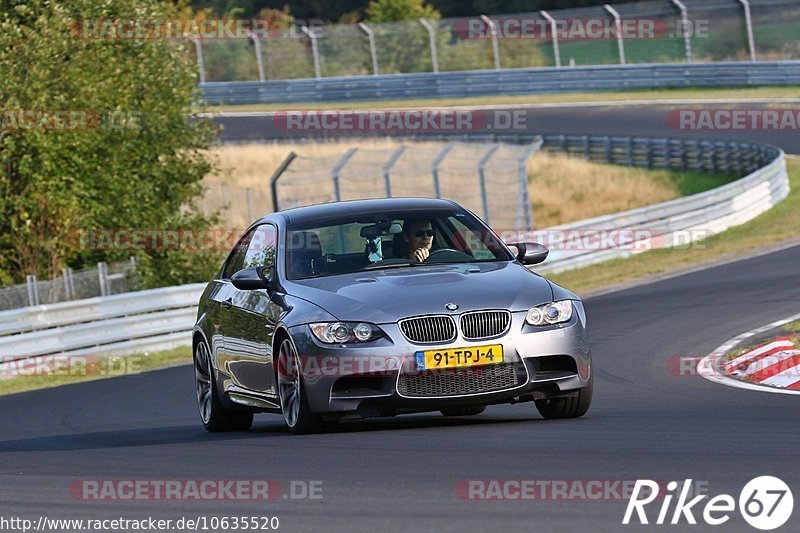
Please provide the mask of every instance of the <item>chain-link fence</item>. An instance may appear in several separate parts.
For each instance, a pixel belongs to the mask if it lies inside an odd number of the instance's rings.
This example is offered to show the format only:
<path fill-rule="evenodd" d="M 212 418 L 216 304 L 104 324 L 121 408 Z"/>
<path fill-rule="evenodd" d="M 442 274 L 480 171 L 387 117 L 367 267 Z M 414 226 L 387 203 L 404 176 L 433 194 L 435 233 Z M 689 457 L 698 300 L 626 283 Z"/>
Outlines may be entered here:
<path fill-rule="evenodd" d="M 800 58 L 800 0 L 650 0 L 643 2 L 517 14 L 350 25 L 327 25 L 272 34 L 266 39 L 196 41 L 201 48 L 200 67 L 204 81 L 244 81 L 402 73 L 552 66 L 752 60 L 787 60 Z"/>
<path fill-rule="evenodd" d="M 28 275 L 26 284 L 0 287 L 0 310 L 13 309 L 35 305 L 61 302 L 128 292 L 134 288 L 137 280 L 136 273 L 136 261 L 132 257 L 130 261 L 108 264 L 101 262 L 94 268 L 75 270 L 68 268 L 63 269 L 62 275 L 51 280 L 37 280 L 36 276 Z"/>
<path fill-rule="evenodd" d="M 536 139 L 532 144 L 478 143 L 454 142 L 431 146 L 402 145 L 395 149 L 364 149 L 352 148 L 339 155 L 327 157 L 306 157 L 292 153 L 272 181 L 274 203 L 280 209 L 343 200 L 392 197 L 426 197 L 451 199 L 476 213 L 488 223 L 507 228 L 526 230 L 533 229 L 533 219 L 529 200 L 526 162 L 541 145 L 541 139 Z"/>

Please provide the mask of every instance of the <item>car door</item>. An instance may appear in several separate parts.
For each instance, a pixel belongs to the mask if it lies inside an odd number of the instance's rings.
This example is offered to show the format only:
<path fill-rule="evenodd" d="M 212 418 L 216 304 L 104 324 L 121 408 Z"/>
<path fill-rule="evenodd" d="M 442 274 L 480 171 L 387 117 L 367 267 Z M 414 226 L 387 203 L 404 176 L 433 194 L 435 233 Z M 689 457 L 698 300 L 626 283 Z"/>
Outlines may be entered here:
<path fill-rule="evenodd" d="M 273 366 L 272 343 L 276 327 L 283 310 L 275 301 L 280 301 L 275 292 L 271 293 L 264 289 L 254 290 L 240 290 L 230 285 L 230 304 L 225 334 L 225 351 L 228 357 L 228 371 L 236 385 L 245 389 L 277 397 Z M 241 269 L 257 266 L 275 266 L 277 239 L 277 229 L 274 225 L 266 223 L 258 226 L 252 230 Z"/>

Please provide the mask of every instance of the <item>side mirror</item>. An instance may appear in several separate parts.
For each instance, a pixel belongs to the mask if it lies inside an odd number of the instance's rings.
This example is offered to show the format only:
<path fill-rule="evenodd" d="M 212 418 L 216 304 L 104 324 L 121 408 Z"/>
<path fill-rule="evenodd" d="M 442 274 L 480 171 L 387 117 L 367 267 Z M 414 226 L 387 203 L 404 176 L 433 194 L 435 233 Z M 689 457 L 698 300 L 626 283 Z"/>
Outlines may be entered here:
<path fill-rule="evenodd" d="M 538 243 L 514 243 L 508 245 L 515 247 L 517 251 L 516 259 L 526 265 L 530 265 L 542 263 L 547 258 L 549 251 L 546 247 Z"/>
<path fill-rule="evenodd" d="M 231 282 L 237 289 L 244 290 L 251 290 L 266 289 L 271 290 L 276 288 L 274 276 L 274 268 L 270 266 L 253 267 L 246 268 L 235 273 L 231 278 Z"/>

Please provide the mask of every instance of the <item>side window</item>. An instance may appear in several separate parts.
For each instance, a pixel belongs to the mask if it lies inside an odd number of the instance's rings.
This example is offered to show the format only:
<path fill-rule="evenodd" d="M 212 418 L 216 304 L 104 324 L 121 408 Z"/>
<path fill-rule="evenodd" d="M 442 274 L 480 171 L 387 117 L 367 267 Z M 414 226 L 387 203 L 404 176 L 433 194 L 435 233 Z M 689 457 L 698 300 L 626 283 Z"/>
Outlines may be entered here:
<path fill-rule="evenodd" d="M 247 268 L 257 266 L 269 266 L 274 265 L 275 261 L 277 238 L 277 232 L 275 227 L 269 224 L 265 224 L 255 228 L 247 248 L 246 254 L 244 258 L 244 264 L 242 268 Z"/>
<path fill-rule="evenodd" d="M 235 273 L 243 269 L 245 258 L 254 230 L 252 230 L 242 237 L 237 243 L 231 252 L 226 262 L 223 274 L 223 278 L 228 279 Z"/>

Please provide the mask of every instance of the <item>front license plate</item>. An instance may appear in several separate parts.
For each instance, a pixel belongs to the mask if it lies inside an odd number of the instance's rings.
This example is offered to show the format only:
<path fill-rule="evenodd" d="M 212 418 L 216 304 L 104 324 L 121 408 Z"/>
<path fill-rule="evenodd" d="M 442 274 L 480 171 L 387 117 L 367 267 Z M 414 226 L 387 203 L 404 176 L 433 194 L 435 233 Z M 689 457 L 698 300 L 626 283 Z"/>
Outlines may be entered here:
<path fill-rule="evenodd" d="M 477 366 L 501 363 L 503 359 L 503 347 L 499 344 L 494 345 L 421 351 L 416 353 L 417 370 L 427 370 Z"/>

